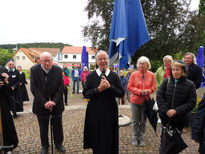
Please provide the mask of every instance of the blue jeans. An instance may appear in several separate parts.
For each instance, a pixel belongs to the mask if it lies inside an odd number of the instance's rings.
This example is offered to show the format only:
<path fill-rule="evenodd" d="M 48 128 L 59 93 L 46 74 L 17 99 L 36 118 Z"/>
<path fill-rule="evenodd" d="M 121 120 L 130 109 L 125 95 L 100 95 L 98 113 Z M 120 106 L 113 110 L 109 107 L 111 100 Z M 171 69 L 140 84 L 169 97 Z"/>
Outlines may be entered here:
<path fill-rule="evenodd" d="M 79 78 L 78 77 L 74 77 L 73 80 L 73 93 L 75 93 L 75 84 L 77 81 L 77 93 L 79 93 Z"/>

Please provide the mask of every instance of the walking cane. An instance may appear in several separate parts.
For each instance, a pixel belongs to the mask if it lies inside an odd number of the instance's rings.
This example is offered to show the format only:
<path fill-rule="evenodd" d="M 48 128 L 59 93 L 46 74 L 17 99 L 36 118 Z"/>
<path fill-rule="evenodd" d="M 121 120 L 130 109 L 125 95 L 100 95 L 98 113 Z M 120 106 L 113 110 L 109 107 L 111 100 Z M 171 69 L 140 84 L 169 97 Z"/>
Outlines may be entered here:
<path fill-rule="evenodd" d="M 53 133 L 52 120 L 52 116 L 51 111 L 49 117 L 50 123 L 50 127 L 51 141 L 51 153 L 53 154 Z"/>

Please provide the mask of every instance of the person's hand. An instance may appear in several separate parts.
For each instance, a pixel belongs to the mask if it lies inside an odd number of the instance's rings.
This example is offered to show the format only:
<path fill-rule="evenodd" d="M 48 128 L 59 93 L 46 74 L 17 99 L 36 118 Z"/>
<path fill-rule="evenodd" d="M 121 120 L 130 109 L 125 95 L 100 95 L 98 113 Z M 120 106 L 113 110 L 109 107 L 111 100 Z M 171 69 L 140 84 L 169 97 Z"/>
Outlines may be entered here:
<path fill-rule="evenodd" d="M 7 73 L 3 73 L 0 75 L 4 77 L 4 83 L 8 84 L 8 80 L 9 76 Z"/>
<path fill-rule="evenodd" d="M 56 103 L 52 101 L 49 101 L 45 103 L 44 107 L 49 110 L 51 111 L 49 112 L 51 112 L 53 108 L 56 104 Z"/>
<path fill-rule="evenodd" d="M 109 88 L 110 88 L 110 84 L 107 80 L 105 76 L 102 76 L 101 78 L 101 82 L 98 88 L 98 91 L 101 92 Z"/>
<path fill-rule="evenodd" d="M 172 109 L 171 109 L 167 111 L 166 114 L 169 118 L 171 118 L 175 116 L 176 114 L 176 110 Z"/>
<path fill-rule="evenodd" d="M 22 86 L 22 82 L 21 83 L 20 81 L 19 86 Z"/>
<path fill-rule="evenodd" d="M 149 95 L 149 90 L 147 90 L 143 89 L 142 94 L 141 92 L 142 96 L 146 96 Z"/>

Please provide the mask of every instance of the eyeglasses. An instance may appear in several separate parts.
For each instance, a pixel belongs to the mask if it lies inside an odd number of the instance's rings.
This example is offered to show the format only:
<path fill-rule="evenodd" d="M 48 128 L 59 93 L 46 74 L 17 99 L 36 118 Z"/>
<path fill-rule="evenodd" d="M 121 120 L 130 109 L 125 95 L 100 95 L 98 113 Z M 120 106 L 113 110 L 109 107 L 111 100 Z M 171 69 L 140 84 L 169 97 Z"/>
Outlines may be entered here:
<path fill-rule="evenodd" d="M 180 69 L 172 69 L 172 72 L 179 72 L 183 70 Z"/>
<path fill-rule="evenodd" d="M 107 58 L 99 58 L 98 61 L 104 61 L 102 60 L 106 61 L 109 59 Z"/>

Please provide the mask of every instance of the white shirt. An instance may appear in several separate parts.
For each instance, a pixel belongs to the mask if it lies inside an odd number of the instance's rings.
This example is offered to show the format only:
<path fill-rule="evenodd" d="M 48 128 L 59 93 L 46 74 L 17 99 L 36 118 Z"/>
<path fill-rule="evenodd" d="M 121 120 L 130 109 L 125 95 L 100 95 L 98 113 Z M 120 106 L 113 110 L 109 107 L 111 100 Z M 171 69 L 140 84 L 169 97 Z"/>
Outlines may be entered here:
<path fill-rule="evenodd" d="M 99 68 L 97 69 L 96 70 L 97 75 L 98 73 L 98 76 L 101 76 L 102 73 Z M 110 71 L 111 70 L 107 68 L 105 73 L 106 77 L 109 75 Z"/>

